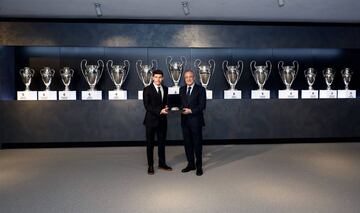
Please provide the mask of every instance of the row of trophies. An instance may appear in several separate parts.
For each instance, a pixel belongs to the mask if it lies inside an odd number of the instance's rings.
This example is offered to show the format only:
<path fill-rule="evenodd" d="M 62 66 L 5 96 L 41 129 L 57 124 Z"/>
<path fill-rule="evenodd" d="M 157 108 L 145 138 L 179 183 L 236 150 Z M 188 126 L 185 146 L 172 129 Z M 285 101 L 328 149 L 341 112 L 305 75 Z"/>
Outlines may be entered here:
<path fill-rule="evenodd" d="M 50 90 L 50 86 L 56 70 L 46 67 L 40 70 L 42 80 L 46 87 L 45 91 L 30 91 L 31 78 L 33 78 L 35 71 L 28 67 L 20 70 L 20 74 L 25 87 L 25 91 L 18 91 L 17 100 L 58 100 L 76 100 L 76 91 L 70 91 L 69 86 L 74 73 L 73 69 L 66 67 L 60 70 L 60 76 L 65 87 L 64 91 L 55 92 Z M 308 86 L 308 90 L 301 90 L 301 98 L 308 99 L 324 98 L 356 98 L 356 90 L 349 90 L 349 85 L 353 72 L 348 68 L 343 69 L 341 73 L 345 86 L 345 90 L 334 90 L 331 88 L 335 75 L 335 70 L 331 68 L 326 68 L 323 72 L 323 76 L 327 85 L 327 89 L 318 91 L 313 89 L 314 84 L 317 72 L 314 68 L 309 68 L 304 71 Z M 88 64 L 87 60 L 83 59 L 80 63 L 80 67 L 83 75 L 90 88 L 88 91 L 82 91 L 81 100 L 102 100 L 102 91 L 97 91 L 95 87 L 102 75 L 105 65 L 102 60 L 98 60 L 96 64 Z M 109 100 L 123 100 L 127 99 L 127 91 L 120 89 L 129 74 L 130 66 L 129 60 L 124 60 L 122 64 L 116 64 L 111 60 L 107 60 L 106 67 L 108 73 L 116 88 L 115 90 L 109 92 Z M 264 65 L 259 65 L 253 60 L 250 64 L 250 69 L 253 77 L 259 88 L 258 90 L 251 90 L 251 99 L 270 99 L 270 91 L 265 89 L 264 86 L 271 73 L 272 65 L 268 59 Z M 291 87 L 297 75 L 299 69 L 299 65 L 298 61 L 293 61 L 291 65 L 284 65 L 284 61 L 278 61 L 278 68 L 280 76 L 286 88 L 285 90 L 279 90 L 279 99 L 297 99 L 299 95 L 297 90 L 293 90 Z M 222 64 L 222 67 L 225 78 L 230 86 L 230 89 L 224 91 L 224 99 L 241 99 L 241 91 L 235 88 L 243 72 L 243 61 L 239 60 L 235 65 L 230 65 L 226 59 Z M 179 94 L 179 83 L 187 62 L 185 57 L 181 56 L 179 61 L 174 61 L 172 57 L 168 55 L 166 62 L 170 77 L 175 86 L 169 88 L 169 94 Z M 208 99 L 212 99 L 212 90 L 207 90 L 207 86 L 215 70 L 215 61 L 211 58 L 207 64 L 203 64 L 199 58 L 194 61 L 194 66 L 199 76 L 199 80 L 201 84 L 206 90 L 206 95 Z M 139 77 L 145 87 L 152 83 L 152 71 L 158 68 L 158 64 L 156 60 L 152 60 L 150 64 L 143 64 L 142 60 L 136 61 L 136 69 Z M 142 100 L 142 91 L 138 91 L 138 98 Z"/>

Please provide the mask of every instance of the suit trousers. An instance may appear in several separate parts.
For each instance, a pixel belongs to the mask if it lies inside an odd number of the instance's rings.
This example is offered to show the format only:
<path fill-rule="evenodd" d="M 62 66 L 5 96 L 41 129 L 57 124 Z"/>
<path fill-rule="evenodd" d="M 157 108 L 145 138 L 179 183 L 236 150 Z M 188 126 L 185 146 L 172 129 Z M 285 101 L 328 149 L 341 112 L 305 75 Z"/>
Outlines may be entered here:
<path fill-rule="evenodd" d="M 200 169 L 201 167 L 202 169 L 202 126 L 200 125 L 196 125 L 195 127 L 190 125 L 184 125 L 182 128 L 184 140 L 184 143 L 185 151 L 188 163 L 188 166 L 194 167 L 195 165 L 195 159 L 196 157 L 196 168 Z M 195 153 L 195 158 L 194 159 L 194 155 Z"/>
<path fill-rule="evenodd" d="M 153 156 L 155 143 L 155 136 L 156 134 L 158 145 L 158 149 L 159 165 L 164 165 L 165 163 L 165 147 L 166 131 L 166 126 L 150 127 L 147 126 L 146 129 L 147 150 L 147 158 L 148 164 L 149 166 L 153 166 L 154 162 Z"/>

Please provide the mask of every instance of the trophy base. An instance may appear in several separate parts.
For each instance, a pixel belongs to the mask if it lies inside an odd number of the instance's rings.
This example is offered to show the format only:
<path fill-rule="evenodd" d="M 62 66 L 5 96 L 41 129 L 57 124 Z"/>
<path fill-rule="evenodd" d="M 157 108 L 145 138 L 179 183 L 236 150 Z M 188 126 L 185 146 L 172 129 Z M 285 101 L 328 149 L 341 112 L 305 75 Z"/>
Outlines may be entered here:
<path fill-rule="evenodd" d="M 141 90 L 142 91 L 138 91 L 138 100 L 143 100 L 143 91 Z"/>
<path fill-rule="evenodd" d="M 127 91 L 125 90 L 115 90 L 111 91 L 108 91 L 109 100 L 127 100 Z"/>
<path fill-rule="evenodd" d="M 317 90 L 302 90 L 301 93 L 301 98 L 304 99 L 318 99 L 319 97 L 319 91 Z"/>
<path fill-rule="evenodd" d="M 356 90 L 338 90 L 338 98 L 341 99 L 352 99 L 356 98 Z"/>
<path fill-rule="evenodd" d="M 102 100 L 102 91 L 82 91 L 81 95 L 81 99 L 84 100 Z"/>
<path fill-rule="evenodd" d="M 57 100 L 57 92 L 55 91 L 39 91 L 38 94 L 38 100 Z"/>
<path fill-rule="evenodd" d="M 224 99 L 241 99 L 242 97 L 242 91 L 240 90 L 225 90 L 224 93 Z"/>
<path fill-rule="evenodd" d="M 59 91 L 58 94 L 59 100 L 76 100 L 76 91 Z"/>
<path fill-rule="evenodd" d="M 17 91 L 17 100 L 23 101 L 32 100 L 37 100 L 37 91 Z"/>
<path fill-rule="evenodd" d="M 169 87 L 168 90 L 168 94 L 179 94 L 179 91 L 180 87 L 176 86 L 172 86 L 174 87 Z"/>
<path fill-rule="evenodd" d="M 320 99 L 336 99 L 337 97 L 337 90 L 320 90 Z"/>
<path fill-rule="evenodd" d="M 270 99 L 270 91 L 268 90 L 251 90 L 251 99 Z"/>
<path fill-rule="evenodd" d="M 279 90 L 278 93 L 278 98 L 281 99 L 298 99 L 298 90 Z"/>
<path fill-rule="evenodd" d="M 212 90 L 206 90 L 206 99 L 213 99 L 213 94 Z"/>

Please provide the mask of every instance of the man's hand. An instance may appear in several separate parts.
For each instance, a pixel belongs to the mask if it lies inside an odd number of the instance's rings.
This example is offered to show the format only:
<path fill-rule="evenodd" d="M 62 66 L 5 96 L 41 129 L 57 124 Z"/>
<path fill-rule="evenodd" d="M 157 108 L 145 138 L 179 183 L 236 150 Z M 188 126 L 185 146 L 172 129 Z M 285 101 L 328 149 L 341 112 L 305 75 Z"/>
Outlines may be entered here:
<path fill-rule="evenodd" d="M 186 114 L 184 115 L 188 114 L 191 114 L 192 112 L 192 110 L 188 108 L 183 108 L 182 114 Z"/>
<path fill-rule="evenodd" d="M 168 109 L 169 109 L 166 105 L 165 108 L 162 109 L 160 113 L 161 114 L 167 115 L 168 113 Z"/>

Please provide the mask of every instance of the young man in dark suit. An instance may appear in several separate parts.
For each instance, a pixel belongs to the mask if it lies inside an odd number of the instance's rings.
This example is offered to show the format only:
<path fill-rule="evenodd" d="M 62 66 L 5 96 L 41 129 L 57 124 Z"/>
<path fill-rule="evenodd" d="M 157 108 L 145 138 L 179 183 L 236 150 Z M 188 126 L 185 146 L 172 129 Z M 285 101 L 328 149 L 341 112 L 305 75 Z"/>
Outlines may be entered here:
<path fill-rule="evenodd" d="M 181 105 L 183 110 L 181 117 L 181 123 L 183 134 L 185 149 L 188 165 L 181 171 L 184 173 L 189 172 L 196 169 L 196 175 L 200 177 L 203 173 L 202 166 L 202 129 L 205 124 L 204 122 L 203 111 L 206 107 L 206 93 L 205 89 L 201 86 L 195 83 L 195 73 L 191 70 L 186 70 L 184 73 L 184 78 L 186 85 L 181 87 L 180 90 Z M 194 153 L 196 158 L 196 165 L 195 162 Z"/>
<path fill-rule="evenodd" d="M 165 145 L 167 129 L 167 116 L 168 112 L 167 103 L 168 88 L 162 84 L 163 78 L 163 72 L 160 70 L 154 70 L 152 76 L 153 83 L 143 89 L 143 101 L 146 111 L 145 119 L 143 123 L 146 128 L 147 151 L 148 171 L 149 176 L 154 174 L 154 166 L 153 153 L 154 147 L 155 135 L 157 136 L 158 148 L 158 153 L 159 161 L 158 168 L 169 171 L 173 169 L 166 164 L 165 155 Z"/>

